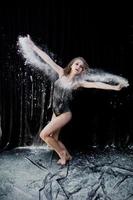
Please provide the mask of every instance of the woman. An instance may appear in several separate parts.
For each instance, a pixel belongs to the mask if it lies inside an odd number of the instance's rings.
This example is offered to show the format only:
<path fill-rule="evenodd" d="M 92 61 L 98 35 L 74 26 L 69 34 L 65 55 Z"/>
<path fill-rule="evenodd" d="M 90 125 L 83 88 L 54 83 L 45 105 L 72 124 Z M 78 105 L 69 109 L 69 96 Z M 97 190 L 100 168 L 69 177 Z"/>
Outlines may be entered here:
<path fill-rule="evenodd" d="M 40 134 L 41 139 L 47 143 L 53 150 L 55 150 L 59 157 L 60 158 L 57 163 L 62 164 L 60 165 L 65 165 L 67 161 L 72 159 L 72 157 L 64 145 L 59 139 L 59 135 L 61 128 L 67 124 L 71 119 L 72 118 L 72 114 L 70 109 L 69 106 L 72 96 L 72 91 L 75 90 L 80 87 L 90 88 L 94 88 L 108 90 L 115 90 L 119 91 L 122 87 L 126 87 L 122 84 L 112 85 L 100 82 L 91 82 L 85 81 L 82 77 L 88 67 L 88 65 L 84 58 L 80 57 L 75 58 L 70 62 L 66 68 L 64 68 L 64 69 L 57 64 L 43 51 L 37 46 L 34 43 L 30 38 L 28 35 L 27 39 L 31 49 L 39 56 L 40 56 L 42 60 L 46 63 L 51 66 L 58 75 L 58 79 L 56 80 L 54 84 L 53 101 L 53 115 L 51 120 L 42 130 Z"/>

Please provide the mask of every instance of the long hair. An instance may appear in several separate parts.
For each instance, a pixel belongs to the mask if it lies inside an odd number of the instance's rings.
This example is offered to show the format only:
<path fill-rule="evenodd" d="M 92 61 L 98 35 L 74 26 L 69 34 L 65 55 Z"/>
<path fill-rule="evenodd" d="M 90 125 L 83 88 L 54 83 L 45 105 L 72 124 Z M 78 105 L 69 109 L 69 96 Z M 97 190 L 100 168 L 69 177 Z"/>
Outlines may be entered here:
<path fill-rule="evenodd" d="M 71 67 L 76 60 L 78 59 L 82 61 L 83 62 L 83 66 L 84 70 L 88 69 L 89 67 L 88 63 L 86 61 L 83 57 L 74 57 L 76 58 L 72 59 L 64 69 L 64 74 L 66 75 L 70 74 L 71 70 Z"/>

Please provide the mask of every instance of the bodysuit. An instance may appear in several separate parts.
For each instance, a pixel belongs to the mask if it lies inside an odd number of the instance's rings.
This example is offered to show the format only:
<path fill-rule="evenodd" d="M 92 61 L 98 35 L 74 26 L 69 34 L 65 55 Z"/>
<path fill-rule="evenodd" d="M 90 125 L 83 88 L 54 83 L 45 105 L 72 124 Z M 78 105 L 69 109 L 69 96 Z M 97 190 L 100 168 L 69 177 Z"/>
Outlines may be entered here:
<path fill-rule="evenodd" d="M 73 85 L 76 85 L 71 82 L 66 82 L 66 80 L 65 76 L 62 76 L 62 77 L 55 81 L 54 85 L 53 100 L 53 112 L 54 112 L 56 116 L 58 116 L 63 113 L 66 112 L 70 111 L 70 103 L 72 99 L 72 95 Z"/>

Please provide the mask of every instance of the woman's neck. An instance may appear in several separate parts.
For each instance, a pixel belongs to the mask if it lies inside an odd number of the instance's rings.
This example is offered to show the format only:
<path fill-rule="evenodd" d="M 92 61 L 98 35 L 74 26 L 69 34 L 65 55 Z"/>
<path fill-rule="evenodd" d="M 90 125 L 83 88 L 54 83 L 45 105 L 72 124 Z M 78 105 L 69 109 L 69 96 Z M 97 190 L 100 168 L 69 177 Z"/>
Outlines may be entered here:
<path fill-rule="evenodd" d="M 68 80 L 71 81 L 75 79 L 75 74 L 71 73 L 68 75 L 67 76 Z"/>

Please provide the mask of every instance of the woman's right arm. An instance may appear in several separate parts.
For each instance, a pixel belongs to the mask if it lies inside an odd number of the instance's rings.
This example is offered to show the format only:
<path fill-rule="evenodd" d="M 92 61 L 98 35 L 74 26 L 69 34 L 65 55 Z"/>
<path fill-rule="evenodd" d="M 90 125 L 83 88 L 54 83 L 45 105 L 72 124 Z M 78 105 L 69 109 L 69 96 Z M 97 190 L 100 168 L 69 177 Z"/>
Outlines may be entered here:
<path fill-rule="evenodd" d="M 29 44 L 31 45 L 32 50 L 36 52 L 42 59 L 43 60 L 53 68 L 59 75 L 60 76 L 61 76 L 65 73 L 64 72 L 63 68 L 58 65 L 51 59 L 49 55 L 48 55 L 38 47 L 37 47 L 33 41 L 31 40 L 30 36 L 26 36 L 28 37 Z"/>
<path fill-rule="evenodd" d="M 106 83 L 100 82 L 94 82 L 82 81 L 79 86 L 81 87 L 88 88 L 105 89 L 103 90 L 114 90 L 118 91 L 122 89 L 123 87 L 127 87 L 129 85 L 125 86 L 121 84 L 115 85 L 111 85 Z"/>

